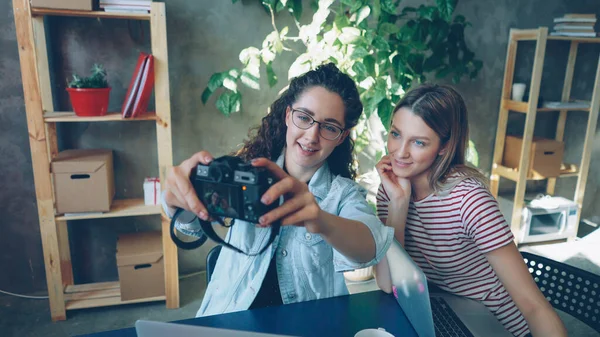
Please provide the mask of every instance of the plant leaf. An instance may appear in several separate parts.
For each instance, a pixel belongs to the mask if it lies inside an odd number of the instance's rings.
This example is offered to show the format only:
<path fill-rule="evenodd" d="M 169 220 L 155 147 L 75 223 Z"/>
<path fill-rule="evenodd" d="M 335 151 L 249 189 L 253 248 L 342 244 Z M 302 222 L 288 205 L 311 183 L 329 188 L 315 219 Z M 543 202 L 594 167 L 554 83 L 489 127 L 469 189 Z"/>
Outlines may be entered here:
<path fill-rule="evenodd" d="M 369 16 L 371 12 L 371 10 L 369 6 L 363 6 L 357 13 L 356 24 L 359 24 Z"/>
<path fill-rule="evenodd" d="M 341 28 L 342 32 L 338 37 L 339 40 L 344 44 L 349 44 L 354 42 L 360 38 L 361 33 L 359 29 L 352 27 L 343 27 L 345 28 Z"/>
<path fill-rule="evenodd" d="M 293 15 L 296 21 L 300 21 L 302 14 L 303 11 L 302 0 L 288 0 L 287 5 L 290 11 Z"/>
<path fill-rule="evenodd" d="M 206 105 L 207 102 L 210 97 L 213 93 L 213 91 L 211 91 L 208 87 L 206 88 L 205 88 L 202 94 L 201 99 L 203 104 Z"/>
<path fill-rule="evenodd" d="M 348 18 L 345 14 L 341 13 L 341 14 L 336 15 L 334 21 L 335 24 L 338 29 L 341 29 L 350 25 L 350 22 Z"/>
<path fill-rule="evenodd" d="M 310 4 L 311 9 L 314 13 L 315 12 L 319 9 L 319 0 L 312 0 Z"/>
<path fill-rule="evenodd" d="M 462 24 L 466 23 L 466 18 L 462 15 L 458 15 L 454 18 L 453 22 L 456 23 L 464 23 Z"/>
<path fill-rule="evenodd" d="M 288 71 L 288 79 L 290 79 L 294 77 L 296 77 L 309 71 L 311 66 L 310 61 L 310 55 L 309 53 L 305 53 L 295 58 L 297 59 L 293 62 Z"/>
<path fill-rule="evenodd" d="M 384 22 L 379 26 L 379 30 L 378 31 L 380 35 L 396 34 L 397 33 L 400 31 L 400 27 L 399 27 L 396 25 L 388 22 Z"/>
<path fill-rule="evenodd" d="M 363 58 L 362 62 L 365 66 L 368 76 L 376 77 L 375 70 L 375 63 L 376 63 L 375 59 L 372 55 L 368 55 Z"/>
<path fill-rule="evenodd" d="M 457 3 L 458 0 L 436 0 L 436 4 L 442 16 L 445 20 L 449 21 L 456 7 Z"/>
<path fill-rule="evenodd" d="M 434 53 L 424 61 L 423 66 L 423 71 L 425 72 L 429 72 L 434 70 L 442 66 L 443 64 L 443 60 L 442 56 L 439 55 Z"/>
<path fill-rule="evenodd" d="M 356 61 L 362 61 L 365 56 L 369 55 L 369 51 L 368 51 L 363 47 L 356 47 L 352 53 L 351 58 L 352 59 Z"/>
<path fill-rule="evenodd" d="M 408 63 L 416 74 L 420 74 L 423 72 L 423 68 L 424 56 L 425 55 L 412 53 L 408 55 L 408 60 L 407 58 Z"/>
<path fill-rule="evenodd" d="M 406 67 L 403 59 L 401 55 L 402 54 L 398 54 L 392 58 L 392 68 L 395 74 L 396 79 L 399 81 L 400 77 L 406 72 Z"/>
<path fill-rule="evenodd" d="M 217 109 L 221 111 L 224 115 L 229 116 L 231 113 L 240 111 L 240 104 L 241 94 L 238 92 L 228 91 L 224 91 L 219 97 L 216 102 Z"/>
<path fill-rule="evenodd" d="M 396 14 L 396 4 L 394 4 L 394 0 L 382 0 L 380 1 L 381 5 L 381 10 L 390 14 Z"/>
<path fill-rule="evenodd" d="M 226 72 L 222 72 L 220 73 L 214 73 L 209 80 L 208 84 L 208 88 L 209 88 L 211 92 L 214 92 L 215 90 L 223 85 L 223 81 L 225 77 Z"/>
<path fill-rule="evenodd" d="M 369 118 L 374 110 L 374 109 L 371 105 L 367 104 L 366 103 L 363 107 L 363 110 L 365 114 L 366 118 Z"/>
<path fill-rule="evenodd" d="M 250 72 L 244 70 L 241 75 L 240 78 L 241 82 L 248 87 L 249 87 L 256 90 L 260 90 L 260 81 L 259 77 L 255 76 Z"/>
<path fill-rule="evenodd" d="M 358 4 L 362 4 L 360 0 L 341 0 L 341 3 L 353 7 L 351 6 L 356 6 Z"/>
<path fill-rule="evenodd" d="M 381 14 L 381 5 L 380 1 L 371 1 L 371 3 L 369 4 L 371 7 L 374 21 L 378 22 Z"/>
<path fill-rule="evenodd" d="M 352 70 L 361 78 L 365 78 L 368 76 L 368 72 L 366 66 L 361 62 L 355 62 L 352 67 Z"/>
<path fill-rule="evenodd" d="M 436 7 L 428 6 L 421 5 L 417 10 L 417 13 L 422 17 L 429 20 L 433 20 L 438 12 L 438 10 Z"/>
<path fill-rule="evenodd" d="M 393 108 L 392 103 L 388 98 L 381 100 L 377 106 L 378 114 L 379 117 L 383 125 L 386 129 L 389 132 L 390 128 L 392 113 Z"/>
<path fill-rule="evenodd" d="M 246 65 L 250 62 L 258 59 L 260 55 L 260 51 L 258 48 L 254 47 L 249 47 L 244 49 L 240 52 L 239 57 L 240 62 Z"/>
<path fill-rule="evenodd" d="M 390 46 L 386 39 L 381 36 L 377 35 L 373 40 L 373 42 L 372 43 L 374 47 L 380 51 L 389 52 L 390 50 Z"/>
<path fill-rule="evenodd" d="M 447 65 L 444 66 L 436 72 L 436 78 L 440 79 L 445 77 L 452 72 L 452 68 L 451 68 Z"/>
<path fill-rule="evenodd" d="M 465 160 L 473 165 L 473 166 L 478 167 L 479 165 L 479 159 L 478 152 L 473 141 L 469 139 L 468 147 Z"/>
<path fill-rule="evenodd" d="M 267 76 L 268 82 L 270 87 L 272 87 L 277 84 L 278 80 L 277 76 L 272 67 L 272 63 L 268 63 L 266 66 Z"/>
<path fill-rule="evenodd" d="M 341 0 L 341 3 L 351 7 L 350 8 L 349 12 L 351 13 L 354 13 L 359 10 L 362 6 L 363 4 L 361 0 Z"/>

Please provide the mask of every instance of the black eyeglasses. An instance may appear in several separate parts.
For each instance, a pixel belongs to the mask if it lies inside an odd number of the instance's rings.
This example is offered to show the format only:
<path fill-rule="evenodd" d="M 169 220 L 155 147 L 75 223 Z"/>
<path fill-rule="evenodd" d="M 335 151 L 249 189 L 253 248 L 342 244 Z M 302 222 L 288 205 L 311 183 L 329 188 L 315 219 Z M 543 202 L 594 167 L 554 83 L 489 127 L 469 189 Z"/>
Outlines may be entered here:
<path fill-rule="evenodd" d="M 324 122 L 317 122 L 314 118 L 304 111 L 292 108 L 292 120 L 295 126 L 301 129 L 305 130 L 310 128 L 316 123 L 319 127 L 319 133 L 322 138 L 329 140 L 336 140 L 343 132 L 345 130 L 333 124 Z"/>

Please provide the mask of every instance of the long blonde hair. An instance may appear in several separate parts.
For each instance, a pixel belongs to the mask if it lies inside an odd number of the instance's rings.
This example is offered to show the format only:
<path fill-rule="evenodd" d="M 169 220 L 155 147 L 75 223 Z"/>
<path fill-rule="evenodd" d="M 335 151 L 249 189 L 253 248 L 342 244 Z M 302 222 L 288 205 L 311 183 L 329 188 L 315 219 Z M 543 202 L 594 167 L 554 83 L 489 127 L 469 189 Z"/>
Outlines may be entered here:
<path fill-rule="evenodd" d="M 478 169 L 466 165 L 465 157 L 468 145 L 468 130 L 467 109 L 462 97 L 456 90 L 449 86 L 429 84 L 423 84 L 406 93 L 399 102 L 394 109 L 394 114 L 403 107 L 409 108 L 416 115 L 422 118 L 425 123 L 438 135 L 441 141 L 441 146 L 445 146 L 446 150 L 444 154 L 438 156 L 432 165 L 428 179 L 430 187 L 437 195 L 450 190 L 464 179 L 472 178 L 487 187 L 488 180 Z"/>

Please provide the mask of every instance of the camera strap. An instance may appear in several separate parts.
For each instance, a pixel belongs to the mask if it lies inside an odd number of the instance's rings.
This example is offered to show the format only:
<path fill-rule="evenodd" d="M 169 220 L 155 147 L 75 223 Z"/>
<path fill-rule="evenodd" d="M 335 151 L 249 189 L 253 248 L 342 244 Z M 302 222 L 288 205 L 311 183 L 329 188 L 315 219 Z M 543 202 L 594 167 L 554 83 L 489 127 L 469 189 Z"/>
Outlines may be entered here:
<path fill-rule="evenodd" d="M 170 227 L 170 235 L 172 240 L 179 248 L 187 250 L 195 249 L 199 247 L 205 243 L 207 239 L 207 235 L 201 234 L 198 240 L 189 242 L 185 242 L 181 240 L 176 236 L 175 231 L 175 224 L 177 219 L 184 210 L 180 208 L 177 208 L 171 220 Z"/>
<path fill-rule="evenodd" d="M 280 220 L 272 224 L 269 239 L 268 241 L 262 248 L 258 253 L 252 253 L 246 252 L 236 247 L 225 241 L 219 236 L 215 232 L 211 222 L 207 221 L 200 220 L 200 224 L 205 235 L 213 241 L 221 245 L 231 249 L 237 252 L 250 256 L 254 256 L 262 254 L 269 246 L 274 240 L 280 231 Z M 212 217 L 218 219 L 216 220 L 224 226 L 223 220 L 218 217 Z"/>
<path fill-rule="evenodd" d="M 204 244 L 208 238 L 209 238 L 216 243 L 231 249 L 237 252 L 250 256 L 254 256 L 262 254 L 273 242 L 280 232 L 281 221 L 277 221 L 272 224 L 268 242 L 264 245 L 258 253 L 248 253 L 226 242 L 215 232 L 211 222 L 202 220 L 198 218 L 203 233 L 198 240 L 189 242 L 184 242 L 177 237 L 175 233 L 175 226 L 176 220 L 182 212 L 182 209 L 177 209 L 171 221 L 170 228 L 170 235 L 173 242 L 180 248 L 187 250 L 189 250 L 197 248 Z M 217 216 L 213 216 L 215 220 L 225 227 L 223 220 Z"/>

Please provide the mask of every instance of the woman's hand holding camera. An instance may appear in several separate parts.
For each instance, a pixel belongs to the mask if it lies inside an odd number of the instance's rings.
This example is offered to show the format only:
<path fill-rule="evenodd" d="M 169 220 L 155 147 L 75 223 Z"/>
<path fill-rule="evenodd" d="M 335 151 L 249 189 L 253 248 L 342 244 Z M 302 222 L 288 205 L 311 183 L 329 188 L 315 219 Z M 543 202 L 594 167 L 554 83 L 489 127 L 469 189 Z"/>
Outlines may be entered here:
<path fill-rule="evenodd" d="M 194 213 L 200 218 L 206 221 L 210 219 L 206 208 L 199 199 L 190 180 L 190 172 L 199 164 L 207 165 L 213 160 L 213 156 L 208 151 L 201 151 L 184 161 L 178 166 L 172 167 L 167 174 L 165 193 L 165 201 L 169 207 L 178 207 Z"/>
<path fill-rule="evenodd" d="M 323 233 L 325 229 L 321 220 L 323 212 L 318 205 L 313 195 L 309 190 L 307 184 L 289 175 L 275 163 L 265 158 L 258 158 L 252 161 L 252 165 L 256 167 L 264 167 L 270 171 L 279 181 L 273 185 L 265 192 L 261 198 L 261 202 L 268 205 L 279 200 L 280 196 L 284 196 L 285 202 L 280 206 L 262 216 L 259 221 L 259 226 L 266 227 L 275 221 L 280 220 L 282 225 L 293 225 L 304 226 L 308 232 L 315 233 Z"/>

